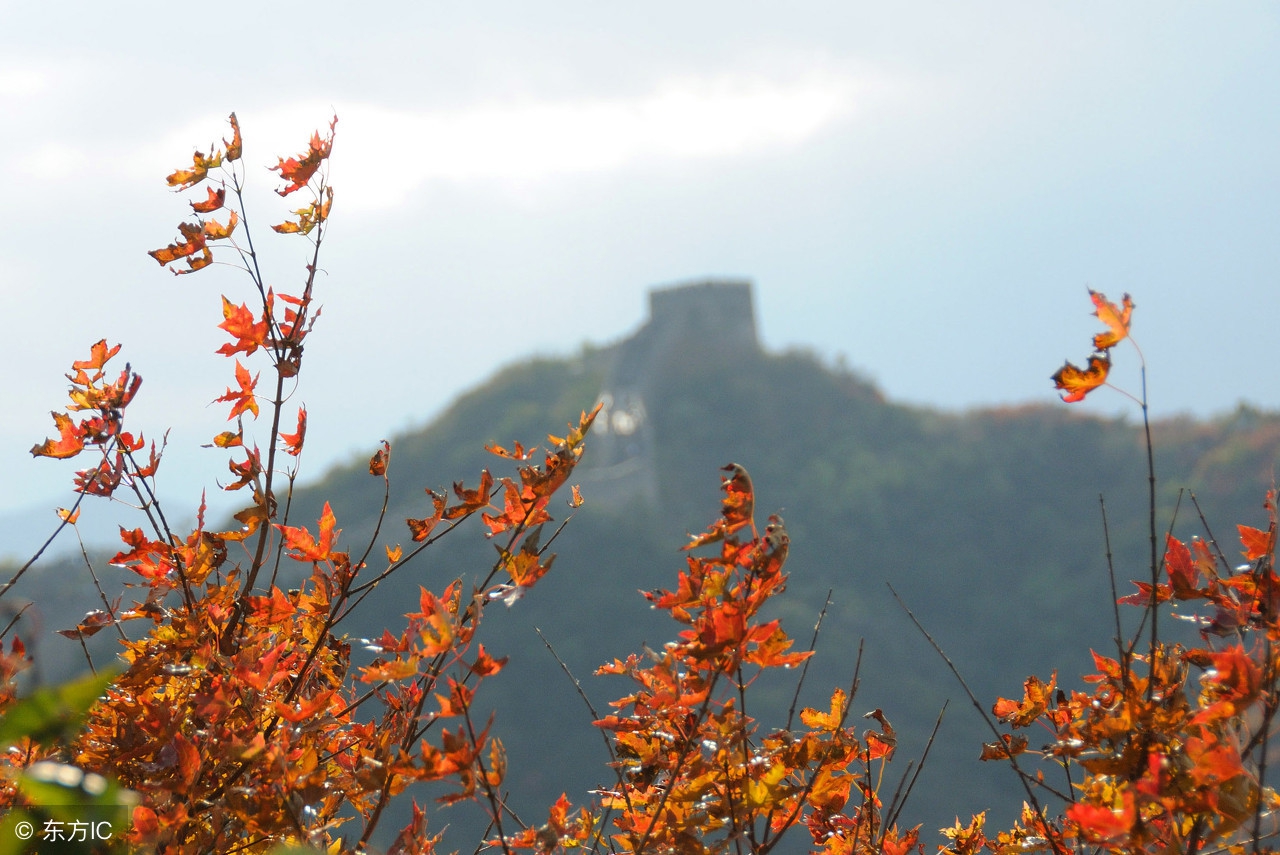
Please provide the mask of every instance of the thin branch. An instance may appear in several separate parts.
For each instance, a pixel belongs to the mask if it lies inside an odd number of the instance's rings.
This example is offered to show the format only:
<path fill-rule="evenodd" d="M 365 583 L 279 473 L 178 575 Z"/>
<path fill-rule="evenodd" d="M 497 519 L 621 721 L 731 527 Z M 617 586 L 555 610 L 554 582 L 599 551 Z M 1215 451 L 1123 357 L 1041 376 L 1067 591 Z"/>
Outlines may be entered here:
<path fill-rule="evenodd" d="M 784 729 L 789 731 L 792 727 L 796 709 L 812 655 L 805 660 L 801 670 L 788 712 Z M 815 623 L 808 650 L 811 654 L 815 651 L 820 629 L 832 600 L 833 589 L 829 589 L 824 604 Z"/>
<path fill-rule="evenodd" d="M 923 770 L 950 701 L 946 701 L 943 705 L 936 720 L 923 752 L 906 788 L 905 792 L 901 792 L 901 800 L 898 795 L 902 789 L 902 783 L 895 792 L 889 806 L 888 817 L 883 824 L 882 835 L 884 830 L 894 826 L 911 793 L 920 774 Z M 904 772 L 904 782 L 907 774 Z"/>
<path fill-rule="evenodd" d="M 890 583 L 888 586 L 892 594 L 912 622 L 942 659 L 965 692 L 971 703 L 1000 745 L 1004 743 L 1003 736 L 957 668 L 938 643 L 924 627 L 908 607 Z M 1009 763 L 1015 772 L 1028 798 L 1028 802 L 1045 823 L 1049 822 L 1046 810 L 1040 803 L 1031 785 L 1032 780 L 1058 797 L 1068 800 L 1067 796 L 1058 792 L 1021 769 L 1015 756 L 1010 752 L 1008 758 Z M 1054 848 L 1061 855 L 1067 855 L 1058 842 L 1053 841 Z"/>

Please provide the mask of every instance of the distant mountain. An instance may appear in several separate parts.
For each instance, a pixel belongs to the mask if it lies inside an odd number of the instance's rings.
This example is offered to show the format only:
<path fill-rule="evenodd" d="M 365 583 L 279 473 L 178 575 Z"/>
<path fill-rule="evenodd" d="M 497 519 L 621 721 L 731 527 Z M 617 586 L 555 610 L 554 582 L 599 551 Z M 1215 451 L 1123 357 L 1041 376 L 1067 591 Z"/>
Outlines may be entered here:
<path fill-rule="evenodd" d="M 482 467 L 503 468 L 483 444 L 535 443 L 602 399 L 606 404 L 577 475 L 587 501 L 554 544 L 559 557 L 547 579 L 512 608 L 490 608 L 479 633 L 488 648 L 513 660 L 504 673 L 486 684 L 479 700 L 497 708 L 496 729 L 510 752 L 510 788 L 521 816 L 537 823 L 562 790 L 578 804 L 611 778 L 590 714 L 533 628 L 538 628 L 577 677 L 600 714 L 629 686 L 590 674 L 609 658 L 660 644 L 678 630 L 651 611 L 636 591 L 673 585 L 687 532 L 702 530 L 719 511 L 719 467 L 733 460 L 752 472 L 760 517 L 780 509 L 792 536 L 789 590 L 777 610 L 791 636 L 806 642 L 830 590 L 831 602 L 801 698 L 808 705 L 824 704 L 833 686 L 849 684 L 860 641 L 865 647 L 855 714 L 880 707 L 899 730 L 900 770 L 920 752 L 943 703 L 952 703 L 903 820 L 929 830 L 990 807 L 994 823 L 1008 820 L 1023 798 L 1006 768 L 978 764 L 980 742 L 991 739 L 945 666 L 914 628 L 887 588 L 892 585 L 953 659 L 987 709 L 998 695 L 1018 696 L 1025 676 L 1055 669 L 1068 689 L 1090 668 L 1089 648 L 1106 650 L 1115 632 L 1099 496 L 1105 497 L 1107 530 L 1121 593 L 1147 572 L 1147 470 L 1140 423 L 1080 416 L 1067 406 L 1010 408 L 951 414 L 891 403 L 867 380 L 802 353 L 768 353 L 758 346 L 749 287 L 739 282 L 710 282 L 652 292 L 650 322 L 626 341 L 559 359 L 540 359 L 510 367 L 459 400 L 429 427 L 393 439 L 390 504 L 378 543 L 409 543 L 403 519 L 427 514 L 426 488 L 442 490 L 459 479 L 473 486 Z M 1185 536 L 1202 530 L 1188 487 L 1230 556 L 1235 523 L 1261 524 L 1261 501 L 1280 457 L 1280 415 L 1243 409 L 1215 421 L 1173 420 L 1154 425 L 1161 528 L 1179 507 L 1175 531 Z M 479 530 L 456 532 L 430 549 L 422 563 L 384 581 L 367 610 L 345 629 L 353 637 L 376 636 L 417 602 L 417 587 L 487 570 L 495 554 Z M 314 520 L 327 499 L 337 515 L 346 549 L 361 554 L 374 528 L 384 488 L 362 462 L 342 467 L 293 494 L 291 520 Z M 766 729 L 784 718 L 794 685 L 760 684 L 757 711 Z M 432 826 L 451 825 L 454 847 L 475 839 L 478 813 L 462 806 L 445 812 Z M 26 596 L 52 605 L 59 590 L 46 569 Z"/>

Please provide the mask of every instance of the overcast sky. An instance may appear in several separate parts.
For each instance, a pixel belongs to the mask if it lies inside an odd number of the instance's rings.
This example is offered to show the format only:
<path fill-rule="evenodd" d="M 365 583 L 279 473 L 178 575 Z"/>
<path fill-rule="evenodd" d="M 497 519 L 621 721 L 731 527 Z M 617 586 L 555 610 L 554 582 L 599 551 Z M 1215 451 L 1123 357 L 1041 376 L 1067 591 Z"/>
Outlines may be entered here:
<path fill-rule="evenodd" d="M 167 189 L 163 177 L 226 132 L 226 114 L 238 112 L 251 171 L 250 219 L 260 227 L 284 218 L 267 165 L 298 150 L 335 110 L 340 119 L 331 175 L 337 197 L 319 294 L 325 311 L 309 344 L 299 399 L 312 414 L 305 476 L 431 418 L 456 395 L 512 360 L 618 340 L 644 321 L 647 287 L 711 275 L 752 278 L 763 341 L 773 350 L 801 346 L 865 372 L 893 399 L 950 409 L 1055 399 L 1048 377 L 1065 359 L 1084 360 L 1095 329 L 1085 288 L 1135 296 L 1134 332 L 1149 362 L 1153 413 L 1221 414 L 1243 400 L 1273 410 L 1280 404 L 1276 367 L 1280 11 L 1273 3 L 948 3 L 760 2 L 354 3 L 172 5 L 0 2 L 0 301 L 8 407 L 0 431 L 0 510 L 67 504 L 72 465 L 31 458 L 27 449 L 53 431 L 49 411 L 64 407 L 65 370 L 107 336 L 145 379 L 133 422 L 154 437 L 170 426 L 174 463 L 161 474 L 179 506 L 194 506 L 201 486 L 226 473 L 223 454 L 194 448 L 222 429 L 223 405 L 207 406 L 230 381 L 230 363 L 217 355 L 220 294 L 248 300 L 248 279 L 227 268 L 175 279 L 145 254 L 173 240 L 186 203 Z M 303 242 L 261 236 L 269 280 L 285 291 L 302 281 Z M 1136 390 L 1133 354 L 1120 351 L 1114 377 Z M 1095 410 L 1120 412 L 1123 399 L 1104 393 Z"/>

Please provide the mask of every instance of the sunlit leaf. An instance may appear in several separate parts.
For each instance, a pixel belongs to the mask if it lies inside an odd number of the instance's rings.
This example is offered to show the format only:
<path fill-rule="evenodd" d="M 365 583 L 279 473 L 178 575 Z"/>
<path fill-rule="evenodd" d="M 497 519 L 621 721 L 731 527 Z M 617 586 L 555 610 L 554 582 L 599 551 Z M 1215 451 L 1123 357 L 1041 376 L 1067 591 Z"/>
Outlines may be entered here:
<path fill-rule="evenodd" d="M 81 371 L 89 370 L 96 371 L 101 370 L 109 360 L 121 350 L 121 344 L 108 347 L 106 339 L 102 339 L 91 346 L 91 354 L 89 360 L 77 361 L 72 362 L 72 370 Z"/>
<path fill-rule="evenodd" d="M 1128 336 L 1131 316 L 1134 306 L 1128 293 L 1124 294 L 1122 301 L 1123 309 L 1106 299 L 1105 295 L 1090 289 L 1089 293 L 1095 307 L 1094 315 L 1108 327 L 1108 332 L 1095 335 L 1094 346 L 1097 351 L 1106 351 Z"/>
<path fill-rule="evenodd" d="M 235 113 L 233 112 L 229 115 L 228 120 L 232 128 L 233 134 L 232 140 L 228 142 L 224 137 L 223 142 L 225 148 L 225 160 L 229 162 L 233 162 L 240 159 L 242 155 L 242 141 L 240 127 Z"/>
<path fill-rule="evenodd" d="M 210 186 L 207 190 L 207 196 L 206 200 L 199 202 L 190 202 L 194 213 L 210 213 L 223 207 L 225 203 L 226 192 L 225 188 L 221 188 L 215 189 Z"/>
<path fill-rule="evenodd" d="M 1254 561 L 1271 554 L 1274 550 L 1274 530 L 1265 531 L 1242 525 L 1237 525 L 1244 549 L 1243 553 L 1248 561 Z"/>
<path fill-rule="evenodd" d="M 690 550 L 706 544 L 722 540 L 743 528 L 752 524 L 754 504 L 754 490 L 750 476 L 745 467 L 735 463 L 731 463 L 722 468 L 728 474 L 722 478 L 721 488 L 725 495 L 723 500 L 721 517 L 703 534 L 693 536 L 683 549 Z"/>
<path fill-rule="evenodd" d="M 75 456 L 84 448 L 83 433 L 70 417 L 65 414 L 53 412 L 52 415 L 59 433 L 59 439 L 46 439 L 44 443 L 33 446 L 30 453 L 34 456 L 43 456 L 58 459 L 65 459 Z"/>
<path fill-rule="evenodd" d="M 188 189 L 206 178 L 209 170 L 217 168 L 222 165 L 222 157 L 221 153 L 213 152 L 207 158 L 201 151 L 196 151 L 193 156 L 193 167 L 188 170 L 178 170 L 170 174 L 167 178 L 168 184 L 178 190 Z"/>
<path fill-rule="evenodd" d="M 382 446 L 371 458 L 369 464 L 369 471 L 371 475 L 378 477 L 385 477 L 389 460 L 391 449 L 390 443 L 383 439 Z"/>
<path fill-rule="evenodd" d="M 407 518 L 406 523 L 410 530 L 412 538 L 415 542 L 425 541 L 432 531 L 444 517 L 446 506 L 446 498 L 442 495 L 429 491 L 433 501 L 434 511 L 432 516 L 421 519 Z"/>
<path fill-rule="evenodd" d="M 317 131 L 313 134 L 307 151 L 299 156 L 286 159 L 279 159 L 278 165 L 270 168 L 279 172 L 282 179 L 290 183 L 276 192 L 281 196 L 288 195 L 306 186 L 323 162 L 330 154 L 332 150 L 334 129 L 337 121 L 336 115 L 331 122 L 329 135 L 322 139 Z"/>
<path fill-rule="evenodd" d="M 248 370 L 237 359 L 235 371 L 235 376 L 239 389 L 235 390 L 228 388 L 223 395 L 215 399 L 216 402 L 234 402 L 227 420 L 241 415 L 245 412 L 252 412 L 255 417 L 259 414 L 259 408 L 254 391 L 259 375 L 250 376 Z"/>
<path fill-rule="evenodd" d="M 1068 362 L 1052 376 L 1056 388 L 1064 393 L 1062 397 L 1065 402 L 1077 402 L 1084 399 L 1087 394 L 1105 383 L 1110 367 L 1110 360 L 1105 356 L 1095 354 L 1090 357 L 1087 369 L 1081 369 Z"/>
<path fill-rule="evenodd" d="M 1027 748 L 1029 740 L 1025 735 L 1001 734 L 1001 742 L 983 743 L 979 760 L 985 761 L 1005 760 L 1023 753 Z"/>
<path fill-rule="evenodd" d="M 305 439 L 307 424 L 307 412 L 305 407 L 299 407 L 296 430 L 293 434 L 281 433 L 280 438 L 285 444 L 287 453 L 293 456 L 297 456 L 301 453 Z"/>
<path fill-rule="evenodd" d="M 242 351 L 247 355 L 255 352 L 265 341 L 268 331 L 268 323 L 265 318 L 259 319 L 251 312 L 246 304 L 236 306 L 224 296 L 222 297 L 224 321 L 217 326 L 235 338 L 237 342 L 224 344 L 215 352 L 229 356 Z"/>

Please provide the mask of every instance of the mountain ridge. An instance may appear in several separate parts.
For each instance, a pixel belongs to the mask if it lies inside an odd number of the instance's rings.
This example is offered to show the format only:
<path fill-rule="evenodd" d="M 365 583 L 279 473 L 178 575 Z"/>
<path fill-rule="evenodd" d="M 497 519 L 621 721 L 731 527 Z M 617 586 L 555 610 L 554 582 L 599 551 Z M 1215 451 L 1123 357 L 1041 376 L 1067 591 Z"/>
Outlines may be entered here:
<path fill-rule="evenodd" d="M 1104 496 L 1118 584 L 1146 575 L 1146 452 L 1140 422 L 1078 413 L 1069 407 L 1032 404 L 952 413 L 894 402 L 864 377 L 800 351 L 768 352 L 759 345 L 752 331 L 729 347 L 704 324 L 643 346 L 647 377 L 632 376 L 619 358 L 636 336 L 567 357 L 541 357 L 509 366 L 462 396 L 428 425 L 393 437 L 388 508 L 377 546 L 410 542 L 402 520 L 429 512 L 427 489 L 444 490 L 460 479 L 473 486 L 482 468 L 502 463 L 484 451 L 485 443 L 537 442 L 609 394 L 608 431 L 592 429 L 578 477 L 586 500 L 554 545 L 559 557 L 549 575 L 519 603 L 487 613 L 480 636 L 495 655 L 511 655 L 512 664 L 478 699 L 498 710 L 497 729 L 509 747 L 512 797 L 524 816 L 537 818 L 562 790 L 579 803 L 611 775 L 590 716 L 542 642 L 548 640 L 601 712 L 625 687 L 587 676 L 606 659 L 660 644 L 677 629 L 659 621 L 636 591 L 674 585 L 687 532 L 702 530 L 718 512 L 720 467 L 732 461 L 746 466 L 755 480 L 759 515 L 781 511 L 791 532 L 790 590 L 776 609 L 793 638 L 806 639 L 820 611 L 827 613 L 801 702 L 820 706 L 833 685 L 847 686 L 860 643 L 863 647 L 862 687 L 854 711 L 881 707 L 898 728 L 904 758 L 918 755 L 944 701 L 963 697 L 943 664 L 915 630 L 885 585 L 891 584 L 951 655 L 985 703 L 1019 693 L 1023 677 L 1060 667 L 1065 684 L 1090 667 L 1089 646 L 1105 649 L 1113 633 L 1099 495 Z M 1173 419 L 1153 423 L 1161 525 L 1172 517 L 1180 485 L 1191 484 L 1228 551 L 1233 523 L 1259 524 L 1262 497 L 1280 454 L 1280 415 L 1243 407 L 1213 420 Z M 1011 812 L 1021 801 L 1006 770 L 973 762 L 985 734 L 966 704 L 954 704 L 904 818 L 935 828 L 981 809 Z M 493 563 L 493 548 L 474 525 L 435 544 L 419 563 L 384 581 L 366 610 L 344 628 L 354 640 L 396 626 L 421 584 L 436 588 L 457 574 L 472 578 Z M 383 501 L 383 481 L 369 475 L 365 457 L 334 467 L 321 480 L 296 488 L 290 499 L 290 525 L 313 522 L 327 500 L 335 511 L 345 547 L 358 556 L 369 541 Z M 46 605 L 45 628 L 71 627 L 88 608 L 67 592 L 66 578 L 85 569 L 68 560 L 28 575 L 18 593 Z M 650 468 L 638 487 L 621 489 L 598 474 L 638 457 Z M 761 716 L 771 725 L 789 702 L 794 685 L 761 685 Z M 446 815 L 461 846 L 482 828 L 480 814 L 463 807 Z M 1200 526 L 1184 499 L 1176 528 L 1180 536 Z M 650 434 L 630 457 L 626 444 L 641 424 Z M 102 632 L 94 655 L 109 656 L 114 642 Z M 74 664 L 80 648 L 67 641 L 60 647 Z M 124 575 L 112 569 L 103 582 L 109 591 Z"/>

